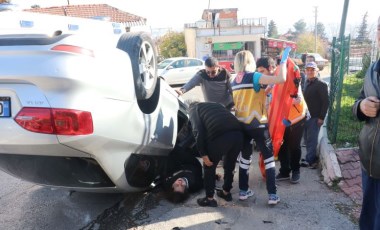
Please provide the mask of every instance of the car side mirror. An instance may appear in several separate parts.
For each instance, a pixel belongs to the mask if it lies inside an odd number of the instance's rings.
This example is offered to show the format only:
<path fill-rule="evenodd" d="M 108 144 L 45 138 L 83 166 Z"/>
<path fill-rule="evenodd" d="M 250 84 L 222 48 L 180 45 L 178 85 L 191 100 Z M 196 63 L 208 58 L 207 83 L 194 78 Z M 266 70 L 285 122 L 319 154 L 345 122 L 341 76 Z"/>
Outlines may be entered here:
<path fill-rule="evenodd" d="M 167 70 L 168 68 L 168 70 L 173 69 L 175 68 L 172 66 L 168 66 Z"/>

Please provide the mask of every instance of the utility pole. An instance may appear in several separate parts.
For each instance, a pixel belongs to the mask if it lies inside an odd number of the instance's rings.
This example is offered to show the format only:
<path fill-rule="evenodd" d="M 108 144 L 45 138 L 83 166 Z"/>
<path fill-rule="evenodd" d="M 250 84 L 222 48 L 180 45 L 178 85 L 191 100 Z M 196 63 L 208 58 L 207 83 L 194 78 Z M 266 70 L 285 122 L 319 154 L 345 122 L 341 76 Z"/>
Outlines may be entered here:
<path fill-rule="evenodd" d="M 319 53 L 317 51 L 317 35 L 318 37 L 317 30 L 317 22 L 318 10 L 318 6 L 314 6 L 315 10 L 314 12 L 315 14 L 315 29 L 314 33 L 315 37 L 315 53 Z"/>

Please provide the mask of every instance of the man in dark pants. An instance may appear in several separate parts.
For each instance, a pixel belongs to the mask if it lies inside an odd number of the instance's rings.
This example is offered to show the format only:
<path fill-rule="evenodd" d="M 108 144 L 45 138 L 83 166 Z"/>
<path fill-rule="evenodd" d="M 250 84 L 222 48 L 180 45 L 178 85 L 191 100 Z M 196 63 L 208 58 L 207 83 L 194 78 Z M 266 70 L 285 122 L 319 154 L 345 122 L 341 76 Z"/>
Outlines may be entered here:
<path fill-rule="evenodd" d="M 305 65 L 307 79 L 303 93 L 311 118 L 306 121 L 305 130 L 304 129 L 306 140 L 305 138 L 307 152 L 306 159 L 301 162 L 301 166 L 308 167 L 313 169 L 317 168 L 318 164 L 317 149 L 318 141 L 318 137 L 320 129 L 324 122 L 325 117 L 329 106 L 328 89 L 327 83 L 323 81 L 318 78 L 318 68 L 316 62 L 310 62 Z"/>
<path fill-rule="evenodd" d="M 232 189 L 233 177 L 233 170 L 234 172 L 237 157 L 241 149 L 243 141 L 243 136 L 240 123 L 233 114 L 220 104 L 210 102 L 198 103 L 196 102 L 189 105 L 189 119 L 192 126 L 193 134 L 195 138 L 197 148 L 203 160 L 204 174 L 204 188 L 205 186 L 206 197 L 198 199 L 197 202 L 200 206 L 205 206 L 216 207 L 217 203 L 214 199 L 215 180 L 216 168 L 223 155 L 225 156 L 223 165 L 224 171 L 224 182 L 222 191 L 218 191 L 217 195 L 227 201 L 231 201 L 232 197 L 230 191 Z"/>
<path fill-rule="evenodd" d="M 302 154 L 300 145 L 303 133 L 306 118 L 307 108 L 306 103 L 303 97 L 301 86 L 299 86 L 298 94 L 296 98 L 293 99 L 293 103 L 289 114 L 288 119 L 291 123 L 292 126 L 286 127 L 284 135 L 284 140 L 281 146 L 278 157 L 281 165 L 279 173 L 276 177 L 276 181 L 286 180 L 290 180 L 290 182 L 295 184 L 299 182 L 300 178 L 300 164 L 301 154 Z M 257 71 L 263 74 L 268 75 L 274 75 L 276 68 L 275 61 L 271 58 L 259 58 L 256 63 Z M 292 173 L 292 177 L 290 179 L 290 172 Z M 270 89 L 265 91 L 269 92 Z"/>

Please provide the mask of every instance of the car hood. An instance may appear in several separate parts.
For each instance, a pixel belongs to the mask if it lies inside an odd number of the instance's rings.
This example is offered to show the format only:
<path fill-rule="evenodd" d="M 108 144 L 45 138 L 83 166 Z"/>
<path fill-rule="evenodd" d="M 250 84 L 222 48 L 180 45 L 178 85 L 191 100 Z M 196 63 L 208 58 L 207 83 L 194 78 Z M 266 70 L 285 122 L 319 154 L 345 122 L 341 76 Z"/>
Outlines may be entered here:
<path fill-rule="evenodd" d="M 158 76 L 162 76 L 167 70 L 164 68 L 162 69 L 157 69 L 157 74 Z"/>

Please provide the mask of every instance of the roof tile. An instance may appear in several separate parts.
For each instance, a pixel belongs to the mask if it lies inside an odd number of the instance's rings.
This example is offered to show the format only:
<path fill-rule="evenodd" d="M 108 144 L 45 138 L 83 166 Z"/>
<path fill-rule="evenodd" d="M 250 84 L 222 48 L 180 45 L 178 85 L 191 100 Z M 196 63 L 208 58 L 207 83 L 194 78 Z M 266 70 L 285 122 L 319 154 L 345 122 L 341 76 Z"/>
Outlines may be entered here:
<path fill-rule="evenodd" d="M 86 5 L 75 5 L 59 6 L 43 8 L 37 8 L 25 9 L 25 11 L 39 13 L 59 15 L 64 16 L 79 17 L 83 18 L 106 17 L 110 17 L 110 21 L 115 22 L 124 23 L 131 22 L 142 21 L 146 24 L 146 18 L 141 17 L 133 14 L 128 13 L 106 4 L 88 4 Z"/>

